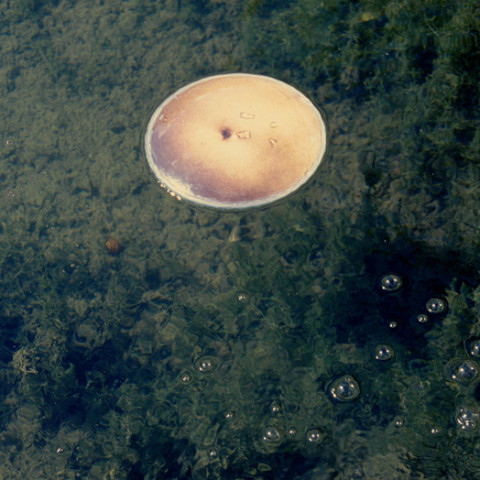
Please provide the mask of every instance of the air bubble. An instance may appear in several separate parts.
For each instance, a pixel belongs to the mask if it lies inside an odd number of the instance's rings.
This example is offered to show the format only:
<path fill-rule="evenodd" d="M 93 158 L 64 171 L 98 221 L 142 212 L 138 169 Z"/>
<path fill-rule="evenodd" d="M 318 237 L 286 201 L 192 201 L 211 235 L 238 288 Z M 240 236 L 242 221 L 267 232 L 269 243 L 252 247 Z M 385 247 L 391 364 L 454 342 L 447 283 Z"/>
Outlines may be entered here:
<path fill-rule="evenodd" d="M 403 427 L 404 423 L 404 419 L 402 417 L 398 416 L 394 418 L 394 423 L 397 428 Z"/>
<path fill-rule="evenodd" d="M 375 349 L 375 359 L 378 360 L 385 361 L 391 359 L 394 355 L 394 351 L 392 347 L 391 346 L 382 344 L 383 345 L 378 345 Z"/>
<path fill-rule="evenodd" d="M 351 375 L 346 375 L 339 378 L 332 383 L 329 388 L 329 392 L 332 398 L 338 401 L 345 402 L 351 401 L 358 397 L 360 392 L 360 388 L 358 383 Z"/>
<path fill-rule="evenodd" d="M 393 329 L 397 328 L 398 324 L 396 321 L 392 321 L 389 323 L 389 327 L 392 329 Z"/>
<path fill-rule="evenodd" d="M 180 379 L 182 383 L 187 384 L 191 382 L 192 378 L 190 372 L 184 372 L 180 375 Z"/>
<path fill-rule="evenodd" d="M 215 448 L 211 448 L 208 452 L 208 456 L 212 459 L 216 459 L 218 456 L 218 450 Z"/>
<path fill-rule="evenodd" d="M 457 424 L 462 430 L 466 431 L 470 431 L 476 429 L 478 425 L 480 418 L 480 414 L 478 408 L 475 406 L 465 405 L 458 408 L 455 414 L 455 420 Z"/>
<path fill-rule="evenodd" d="M 473 360 L 469 359 L 454 359 L 448 363 L 447 368 L 447 375 L 450 379 L 462 384 L 467 384 L 473 381 L 477 377 L 478 373 L 478 367 L 477 363 Z"/>
<path fill-rule="evenodd" d="M 265 427 L 262 433 L 262 440 L 269 443 L 280 443 L 281 441 L 281 435 L 279 430 L 275 427 L 270 425 L 270 426 Z"/>
<path fill-rule="evenodd" d="M 429 299 L 426 303 L 426 308 L 429 313 L 436 314 L 444 313 L 447 309 L 447 305 L 446 301 L 440 298 L 434 298 L 436 297 Z"/>
<path fill-rule="evenodd" d="M 270 123 L 270 127 L 272 128 L 276 128 L 278 126 L 277 122 L 273 121 L 271 122 Z"/>
<path fill-rule="evenodd" d="M 214 368 L 214 364 L 213 360 L 209 357 L 204 357 L 200 359 L 199 359 L 197 363 L 197 367 L 200 372 L 204 373 L 211 372 Z"/>
<path fill-rule="evenodd" d="M 416 318 L 417 322 L 423 324 L 427 323 L 429 319 L 428 315 L 426 314 L 418 314 Z"/>
<path fill-rule="evenodd" d="M 311 428 L 313 429 L 308 430 L 306 434 L 306 438 L 307 442 L 312 443 L 317 443 L 321 441 L 324 437 L 324 433 L 320 430 L 316 428 Z"/>
<path fill-rule="evenodd" d="M 380 287 L 382 291 L 389 292 L 393 292 L 397 291 L 402 287 L 403 283 L 401 276 L 393 273 L 383 275 L 380 279 Z"/>
<path fill-rule="evenodd" d="M 273 402 L 272 402 L 270 406 L 270 410 L 272 414 L 277 414 L 281 412 L 281 404 L 275 401 Z"/>
<path fill-rule="evenodd" d="M 467 353 L 471 356 L 476 357 L 480 357 L 480 338 L 474 337 L 475 338 L 470 338 L 465 342 L 465 346 Z"/>
<path fill-rule="evenodd" d="M 255 117 L 255 115 L 250 113 L 244 112 L 240 112 L 240 118 L 245 119 L 254 119 Z"/>

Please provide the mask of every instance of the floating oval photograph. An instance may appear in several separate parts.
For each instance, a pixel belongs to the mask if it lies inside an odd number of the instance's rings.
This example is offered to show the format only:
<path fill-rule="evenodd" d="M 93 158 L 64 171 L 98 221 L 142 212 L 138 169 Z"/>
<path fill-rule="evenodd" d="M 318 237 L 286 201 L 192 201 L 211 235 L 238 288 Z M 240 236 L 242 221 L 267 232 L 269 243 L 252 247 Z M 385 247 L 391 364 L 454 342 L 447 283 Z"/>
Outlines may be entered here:
<path fill-rule="evenodd" d="M 176 197 L 215 208 L 236 209 L 265 205 L 284 197 L 298 189 L 313 175 L 322 160 L 326 146 L 326 129 L 321 114 L 309 99 L 296 89 L 278 80 L 264 76 L 249 74 L 224 74 L 205 78 L 183 87 L 170 96 L 156 109 L 149 122 L 145 137 L 145 147 L 148 163 L 160 184 Z"/>

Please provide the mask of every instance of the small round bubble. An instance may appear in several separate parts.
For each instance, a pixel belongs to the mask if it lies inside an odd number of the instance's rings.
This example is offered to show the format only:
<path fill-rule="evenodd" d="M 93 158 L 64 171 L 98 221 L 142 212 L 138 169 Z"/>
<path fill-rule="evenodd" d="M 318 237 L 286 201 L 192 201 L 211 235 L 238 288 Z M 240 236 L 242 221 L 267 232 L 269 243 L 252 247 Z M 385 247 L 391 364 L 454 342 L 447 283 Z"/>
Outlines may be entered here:
<path fill-rule="evenodd" d="M 309 430 L 308 429 L 306 436 L 307 442 L 312 443 L 316 443 L 320 441 L 321 441 L 324 436 L 324 435 L 321 430 L 317 429 L 318 428 L 314 428 Z"/>
<path fill-rule="evenodd" d="M 383 345 L 378 345 L 375 349 L 375 358 L 376 360 L 385 361 L 391 359 L 394 355 L 394 351 L 392 347 L 388 345 L 382 344 Z"/>
<path fill-rule="evenodd" d="M 360 388 L 358 382 L 350 375 L 346 375 L 337 379 L 331 384 L 329 388 L 329 392 L 332 398 L 338 401 L 345 402 L 351 401 L 358 397 L 360 392 Z"/>
<path fill-rule="evenodd" d="M 478 374 L 478 364 L 474 360 L 468 359 L 454 359 L 447 364 L 447 374 L 450 379 L 462 384 L 467 384 L 475 380 Z"/>
<path fill-rule="evenodd" d="M 418 323 L 424 324 L 428 322 L 429 319 L 427 314 L 425 314 L 421 313 L 423 314 L 418 314 L 416 318 Z"/>
<path fill-rule="evenodd" d="M 213 360 L 209 357 L 204 357 L 199 360 L 197 364 L 197 367 L 199 371 L 204 373 L 208 372 L 212 370 L 214 366 L 214 364 Z"/>
<path fill-rule="evenodd" d="M 272 414 L 277 414 L 281 412 L 281 404 L 278 402 L 275 401 L 270 404 L 270 410 Z"/>
<path fill-rule="evenodd" d="M 397 274 L 393 273 L 383 275 L 380 279 L 380 287 L 382 291 L 389 292 L 394 292 L 399 290 L 403 286 L 403 281 L 401 277 Z"/>
<path fill-rule="evenodd" d="M 465 405 L 458 408 L 455 415 L 455 419 L 457 424 L 462 430 L 466 431 L 470 431 L 476 429 L 478 425 L 480 418 L 480 414 L 478 408 L 475 406 Z"/>
<path fill-rule="evenodd" d="M 396 321 L 392 321 L 389 323 L 389 327 L 392 329 L 393 329 L 397 328 L 398 324 Z"/>
<path fill-rule="evenodd" d="M 430 298 L 426 303 L 426 308 L 428 312 L 434 314 L 438 314 L 446 312 L 447 308 L 447 304 L 445 300 L 444 299 L 433 297 L 435 298 Z"/>
<path fill-rule="evenodd" d="M 469 355 L 475 357 L 480 357 L 480 338 L 475 337 L 473 338 L 469 338 L 465 343 L 466 350 L 468 354 Z"/>
<path fill-rule="evenodd" d="M 190 372 L 184 372 L 180 375 L 180 379 L 182 383 L 187 384 L 191 382 L 192 378 Z"/>
<path fill-rule="evenodd" d="M 396 427 L 403 427 L 404 423 L 404 419 L 402 417 L 396 416 L 394 420 L 394 423 Z"/>
<path fill-rule="evenodd" d="M 262 433 L 262 440 L 266 442 L 276 443 L 280 441 L 281 439 L 281 435 L 279 431 L 276 427 L 272 426 L 269 426 L 265 427 Z"/>

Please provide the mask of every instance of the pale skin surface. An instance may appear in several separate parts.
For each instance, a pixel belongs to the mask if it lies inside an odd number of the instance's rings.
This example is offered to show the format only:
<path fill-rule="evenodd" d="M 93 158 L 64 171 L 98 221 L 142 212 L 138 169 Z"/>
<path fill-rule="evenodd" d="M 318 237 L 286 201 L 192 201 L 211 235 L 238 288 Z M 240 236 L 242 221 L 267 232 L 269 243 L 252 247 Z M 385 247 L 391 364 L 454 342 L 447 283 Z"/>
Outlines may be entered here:
<path fill-rule="evenodd" d="M 317 110 L 301 93 L 283 83 L 266 77 L 243 74 L 235 74 L 207 78 L 186 87 L 170 97 L 159 107 L 152 118 L 146 136 L 146 148 L 148 160 L 159 181 L 176 194 L 195 202 L 224 207 L 239 207 L 267 203 L 283 196 L 294 190 L 307 180 L 317 167 L 325 150 L 326 137 L 324 124 Z"/>

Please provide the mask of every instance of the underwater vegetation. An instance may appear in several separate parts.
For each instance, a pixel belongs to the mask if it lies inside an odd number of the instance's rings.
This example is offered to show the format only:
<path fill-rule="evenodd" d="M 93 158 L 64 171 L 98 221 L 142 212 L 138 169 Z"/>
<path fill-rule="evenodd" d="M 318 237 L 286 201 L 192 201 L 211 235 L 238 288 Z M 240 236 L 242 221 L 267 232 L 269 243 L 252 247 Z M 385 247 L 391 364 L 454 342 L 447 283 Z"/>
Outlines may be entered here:
<path fill-rule="evenodd" d="M 479 247 L 474 232 L 477 228 L 480 136 L 478 127 L 479 117 L 480 33 L 478 5 L 473 2 L 430 1 L 420 6 L 414 1 L 390 2 L 313 1 L 301 0 L 294 6 L 280 3 L 277 8 L 267 9 L 268 2 L 254 1 L 248 3 L 255 12 L 245 24 L 245 35 L 258 68 L 267 67 L 293 84 L 300 84 L 311 91 L 331 121 L 333 142 L 336 133 L 344 132 L 347 125 L 355 133 L 348 161 L 358 161 L 378 217 L 384 217 L 389 228 L 406 226 L 410 235 L 424 239 L 441 224 L 442 229 L 455 230 L 457 237 L 448 239 L 459 244 L 474 242 Z M 348 102 L 353 119 L 338 118 L 334 111 L 340 99 L 342 103 Z"/>
<path fill-rule="evenodd" d="M 387 473 L 393 478 L 408 478 L 420 472 L 432 479 L 478 472 L 480 459 L 478 452 L 480 358 L 479 299 L 478 276 L 452 251 L 439 251 L 408 242 L 380 247 L 374 243 L 350 244 L 342 258 L 332 250 L 326 263 L 341 262 L 344 269 L 340 279 L 326 276 L 318 237 L 320 228 L 285 232 L 277 244 L 276 265 L 264 258 L 269 238 L 251 239 L 246 232 L 235 244 L 238 285 L 220 295 L 192 294 L 191 283 L 180 276 L 160 284 L 152 265 L 145 288 L 155 294 L 125 293 L 121 286 L 92 276 L 81 268 L 69 269 L 68 258 L 56 266 L 39 261 L 34 273 L 41 281 L 34 300 L 26 300 L 26 291 L 10 289 L 22 255 L 15 249 L 5 252 L 2 268 L 2 394 L 3 398 L 1 444 L 7 473 L 21 460 L 24 470 L 47 473 L 52 468 L 86 478 L 101 478 L 106 468 L 117 478 L 290 478 L 379 478 Z M 27 462 L 25 455 L 32 450 L 47 456 L 47 463 Z M 243 265 L 244 249 L 251 249 L 250 261 Z M 305 262 L 291 257 L 306 252 Z M 128 303 L 108 304 L 125 297 Z"/>
<path fill-rule="evenodd" d="M 479 12 L 477 2 L 426 1 L 210 0 L 95 2 L 2 2 L 0 48 L 6 65 L 0 69 L 0 101 L 5 111 L 0 156 L 0 478 L 32 478 L 141 480 L 166 479 L 433 479 L 476 478 L 480 473 L 480 255 Z M 177 87 L 209 74 L 238 71 L 269 75 L 296 86 L 320 107 L 328 122 L 329 147 L 318 175 L 295 196 L 267 208 L 241 212 L 218 212 L 181 203 L 163 193 L 150 176 L 141 148 L 143 127 L 157 104 Z"/>

